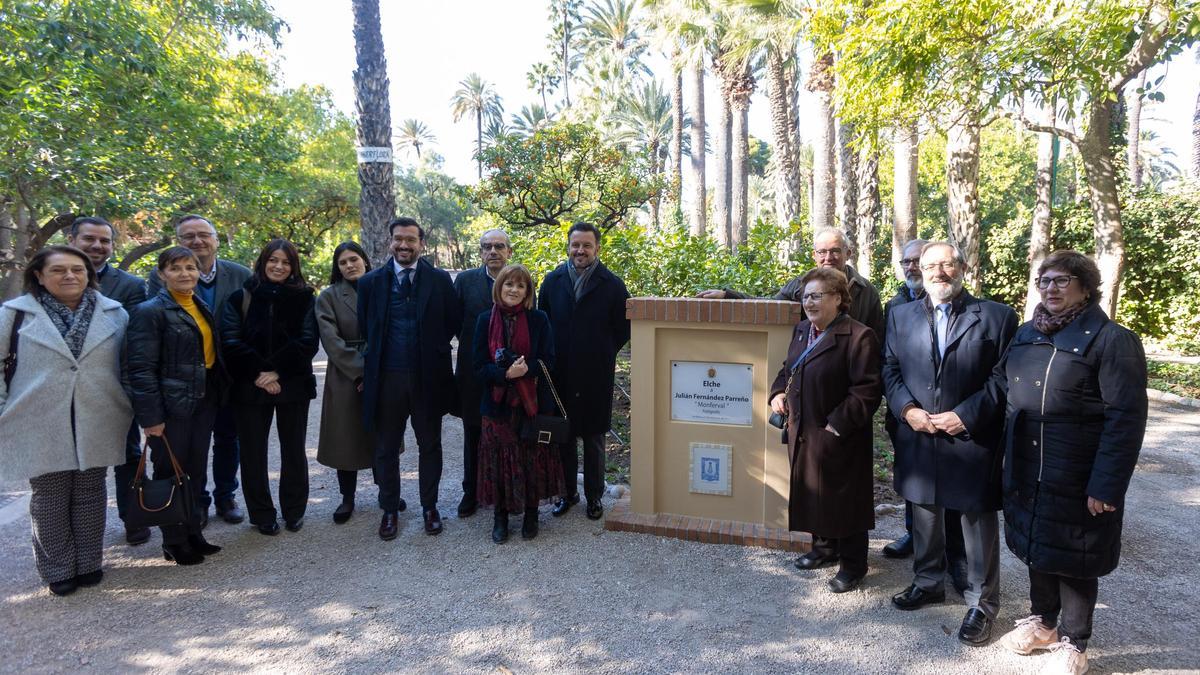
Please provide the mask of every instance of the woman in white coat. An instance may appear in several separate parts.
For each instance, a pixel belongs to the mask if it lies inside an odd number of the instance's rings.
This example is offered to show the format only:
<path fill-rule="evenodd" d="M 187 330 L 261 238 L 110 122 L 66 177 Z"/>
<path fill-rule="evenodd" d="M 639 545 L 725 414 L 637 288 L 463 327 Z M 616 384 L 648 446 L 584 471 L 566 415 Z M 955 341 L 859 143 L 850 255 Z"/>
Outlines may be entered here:
<path fill-rule="evenodd" d="M 67 246 L 51 246 L 36 254 L 24 272 L 25 294 L 0 306 L 0 360 L 8 362 L 15 348 L 16 363 L 10 380 L 0 377 L 0 480 L 28 479 L 32 490 L 30 506 L 34 555 L 37 571 L 52 593 L 61 596 L 100 582 L 107 499 L 105 480 L 107 467 L 124 463 L 124 440 L 132 419 L 132 407 L 121 380 L 121 353 L 128 317 L 121 304 L 98 294 L 95 269 L 85 253 Z"/>

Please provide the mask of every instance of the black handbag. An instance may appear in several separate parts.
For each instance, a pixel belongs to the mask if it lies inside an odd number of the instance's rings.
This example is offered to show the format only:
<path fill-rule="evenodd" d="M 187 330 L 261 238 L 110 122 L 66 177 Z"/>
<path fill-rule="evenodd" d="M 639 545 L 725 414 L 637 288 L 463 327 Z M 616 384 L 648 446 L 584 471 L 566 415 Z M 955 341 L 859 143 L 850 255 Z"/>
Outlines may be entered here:
<path fill-rule="evenodd" d="M 4 382 L 6 387 L 10 386 L 15 374 L 17 366 L 17 352 L 19 344 L 19 331 L 26 313 L 17 310 L 16 315 L 9 338 L 9 348 L 8 353 L 3 363 L 3 374 Z"/>
<path fill-rule="evenodd" d="M 557 392 L 549 372 L 544 363 L 539 358 L 538 363 L 545 377 L 558 409 L 563 416 L 539 414 L 530 419 L 526 419 L 521 428 L 520 435 L 522 440 L 544 444 L 559 444 L 568 443 L 570 436 L 570 425 L 565 408 Z"/>
<path fill-rule="evenodd" d="M 125 516 L 126 527 L 148 527 L 168 525 L 184 525 L 190 522 L 193 514 L 193 488 L 189 477 L 182 469 L 171 449 L 166 437 L 162 435 L 161 440 L 173 467 L 174 475 L 160 479 L 146 480 L 146 459 L 150 452 L 150 436 L 146 441 L 134 478 L 127 488 L 127 510 Z"/>

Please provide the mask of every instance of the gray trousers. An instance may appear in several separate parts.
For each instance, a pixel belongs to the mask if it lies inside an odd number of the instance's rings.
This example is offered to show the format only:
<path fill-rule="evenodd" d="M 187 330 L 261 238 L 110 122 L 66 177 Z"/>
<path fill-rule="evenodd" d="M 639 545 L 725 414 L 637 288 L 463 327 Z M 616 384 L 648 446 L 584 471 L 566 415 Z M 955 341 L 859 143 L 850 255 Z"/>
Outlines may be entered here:
<path fill-rule="evenodd" d="M 990 619 L 995 619 L 999 606 L 999 535 L 998 512 L 962 512 L 961 519 L 964 545 L 968 567 L 968 587 L 963 595 L 968 607 L 979 607 Z M 913 503 L 914 584 L 920 589 L 931 592 L 943 591 L 946 568 L 945 509 L 934 505 L 923 505 Z"/>
<path fill-rule="evenodd" d="M 101 568 L 107 504 L 106 483 L 107 466 L 81 471 L 59 471 L 34 477 L 29 480 L 32 491 L 30 505 L 34 559 L 39 575 L 45 583 L 50 584 L 71 579 L 78 575 L 93 572 Z"/>

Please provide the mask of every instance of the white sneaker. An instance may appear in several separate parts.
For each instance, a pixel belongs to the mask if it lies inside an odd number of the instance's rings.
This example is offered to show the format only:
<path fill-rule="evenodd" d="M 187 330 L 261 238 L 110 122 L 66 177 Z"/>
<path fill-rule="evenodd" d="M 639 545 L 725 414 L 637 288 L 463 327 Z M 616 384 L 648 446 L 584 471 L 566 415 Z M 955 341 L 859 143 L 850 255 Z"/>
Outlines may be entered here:
<path fill-rule="evenodd" d="M 1048 628 L 1043 625 L 1039 615 L 1032 615 L 1016 621 L 1015 628 L 1003 636 L 999 641 L 1001 646 L 1012 652 L 1023 655 L 1029 655 L 1035 651 L 1049 649 L 1058 642 L 1058 634 L 1056 628 Z"/>
<path fill-rule="evenodd" d="M 1051 655 L 1041 671 L 1042 675 L 1082 675 L 1088 671 L 1089 667 L 1087 658 L 1085 653 L 1079 651 L 1077 647 L 1071 643 L 1069 637 L 1064 637 L 1051 647 Z"/>

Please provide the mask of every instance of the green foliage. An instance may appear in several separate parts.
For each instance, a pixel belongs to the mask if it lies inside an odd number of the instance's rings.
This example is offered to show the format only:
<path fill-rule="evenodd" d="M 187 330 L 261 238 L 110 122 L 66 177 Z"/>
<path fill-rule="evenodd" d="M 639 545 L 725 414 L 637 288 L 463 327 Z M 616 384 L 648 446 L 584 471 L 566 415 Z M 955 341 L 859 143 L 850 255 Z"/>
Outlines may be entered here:
<path fill-rule="evenodd" d="M 469 190 L 441 171 L 442 167 L 441 158 L 430 152 L 419 167 L 402 169 L 398 167 L 395 174 L 397 212 L 414 216 L 427 230 L 427 247 L 439 265 L 461 269 L 471 266 L 466 256 L 475 250 L 476 239 L 462 236 L 461 227 L 479 213 L 470 200 Z"/>
<path fill-rule="evenodd" d="M 564 220 L 587 221 L 606 229 L 622 222 L 630 211 L 639 207 L 660 189 L 659 180 L 651 175 L 647 156 L 630 154 L 621 147 L 605 142 L 597 130 L 585 124 L 561 122 L 536 131 L 528 137 L 502 136 L 480 154 L 489 176 L 474 190 L 474 198 L 481 209 L 518 228 L 561 224 Z"/>
<path fill-rule="evenodd" d="M 1162 362 L 1151 359 L 1147 362 L 1150 387 L 1190 398 L 1200 398 L 1200 365 Z"/>

